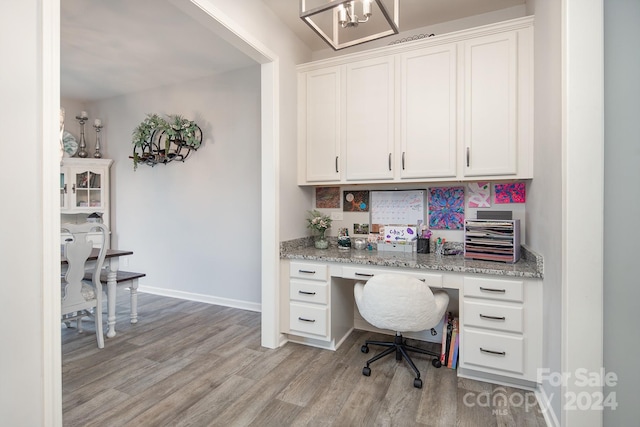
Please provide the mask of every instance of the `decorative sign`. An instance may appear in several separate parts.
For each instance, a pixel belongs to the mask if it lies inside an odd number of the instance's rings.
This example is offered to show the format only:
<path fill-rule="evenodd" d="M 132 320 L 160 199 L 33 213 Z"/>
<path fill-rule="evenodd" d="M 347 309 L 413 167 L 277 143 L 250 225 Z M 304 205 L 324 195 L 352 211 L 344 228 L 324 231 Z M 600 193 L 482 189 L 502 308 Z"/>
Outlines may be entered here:
<path fill-rule="evenodd" d="M 416 227 L 406 226 L 384 226 L 384 242 L 390 243 L 409 242 L 417 238 Z"/>

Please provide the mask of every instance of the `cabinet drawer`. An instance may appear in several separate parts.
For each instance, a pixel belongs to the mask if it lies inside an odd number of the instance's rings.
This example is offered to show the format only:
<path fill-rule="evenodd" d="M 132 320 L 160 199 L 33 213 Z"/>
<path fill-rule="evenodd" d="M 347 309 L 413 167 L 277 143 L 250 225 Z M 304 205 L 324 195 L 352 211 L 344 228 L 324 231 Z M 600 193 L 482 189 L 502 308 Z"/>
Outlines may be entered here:
<path fill-rule="evenodd" d="M 518 373 L 524 373 L 524 337 L 520 336 L 512 336 L 486 331 L 478 331 L 474 330 L 470 331 L 465 327 L 463 332 L 461 345 L 463 356 L 463 360 L 465 364 L 470 364 Z"/>
<path fill-rule="evenodd" d="M 328 276 L 327 274 L 328 270 L 327 265 L 321 264 L 306 263 L 294 262 L 290 262 L 290 277 L 295 278 L 302 278 L 306 279 L 326 281 Z"/>
<path fill-rule="evenodd" d="M 418 271 L 420 270 L 413 271 L 406 269 L 399 270 L 387 269 L 376 269 L 368 267 L 355 267 L 345 266 L 342 270 L 343 272 L 341 277 L 351 279 L 361 280 L 365 281 L 371 278 L 375 275 L 384 274 L 396 274 L 415 277 L 424 282 L 430 287 L 435 288 L 443 288 L 443 275 L 436 273 L 423 273 Z"/>
<path fill-rule="evenodd" d="M 320 282 L 292 279 L 290 281 L 290 300 L 324 304 L 328 304 L 328 286 L 326 282 Z"/>
<path fill-rule="evenodd" d="M 328 333 L 327 329 L 328 323 L 328 307 L 324 306 L 316 306 L 302 303 L 290 302 L 290 330 L 327 337 Z"/>
<path fill-rule="evenodd" d="M 523 314 L 524 308 L 520 305 L 516 305 L 510 306 L 497 304 L 486 301 L 475 301 L 465 300 L 463 307 L 463 322 L 464 326 L 473 326 L 491 329 L 522 333 L 523 331 Z"/>
<path fill-rule="evenodd" d="M 463 292 L 465 297 L 489 298 L 490 299 L 523 302 L 523 290 L 524 282 L 521 280 L 508 280 L 476 277 L 464 276 Z"/>

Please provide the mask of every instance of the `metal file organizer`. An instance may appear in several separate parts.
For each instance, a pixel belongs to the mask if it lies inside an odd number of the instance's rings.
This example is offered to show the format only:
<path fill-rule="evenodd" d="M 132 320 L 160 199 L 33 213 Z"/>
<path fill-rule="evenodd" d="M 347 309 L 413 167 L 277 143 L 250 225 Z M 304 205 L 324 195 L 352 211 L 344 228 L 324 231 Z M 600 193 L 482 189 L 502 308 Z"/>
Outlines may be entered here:
<path fill-rule="evenodd" d="M 500 261 L 510 263 L 514 263 L 518 261 L 520 257 L 520 220 L 470 220 L 465 220 L 464 257 L 481 260 Z"/>

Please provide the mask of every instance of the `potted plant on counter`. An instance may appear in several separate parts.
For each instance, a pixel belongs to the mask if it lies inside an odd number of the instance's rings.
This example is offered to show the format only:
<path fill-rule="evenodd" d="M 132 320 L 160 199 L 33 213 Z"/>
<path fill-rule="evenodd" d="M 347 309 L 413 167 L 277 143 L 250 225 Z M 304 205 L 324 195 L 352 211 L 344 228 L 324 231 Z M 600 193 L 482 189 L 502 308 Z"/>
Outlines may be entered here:
<path fill-rule="evenodd" d="M 317 210 L 311 210 L 307 219 L 307 227 L 311 229 L 314 235 L 315 239 L 315 247 L 319 249 L 328 249 L 328 241 L 325 235 L 327 229 L 330 228 L 332 220 L 328 215 L 323 214 Z"/>

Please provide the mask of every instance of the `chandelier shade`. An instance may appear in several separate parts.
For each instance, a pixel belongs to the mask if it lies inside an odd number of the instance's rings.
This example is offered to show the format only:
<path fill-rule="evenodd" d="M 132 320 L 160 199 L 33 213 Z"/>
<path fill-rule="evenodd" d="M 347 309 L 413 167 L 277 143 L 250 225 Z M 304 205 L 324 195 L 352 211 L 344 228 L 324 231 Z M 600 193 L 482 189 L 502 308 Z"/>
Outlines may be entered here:
<path fill-rule="evenodd" d="M 395 34 L 399 33 L 398 12 L 399 0 L 300 0 L 300 18 L 316 32 L 329 46 L 336 50 L 356 45 Z"/>

